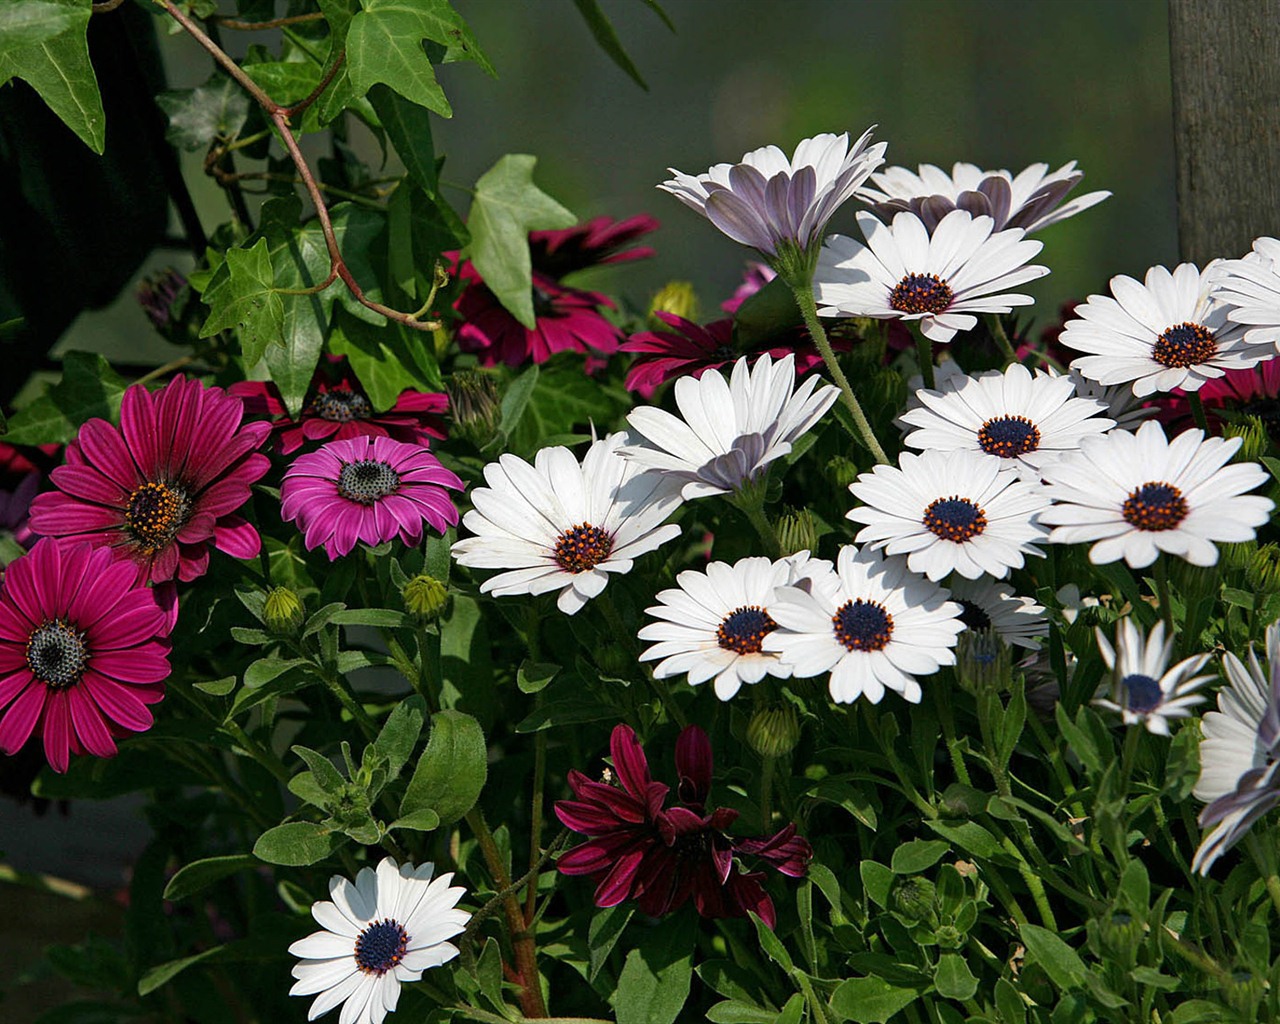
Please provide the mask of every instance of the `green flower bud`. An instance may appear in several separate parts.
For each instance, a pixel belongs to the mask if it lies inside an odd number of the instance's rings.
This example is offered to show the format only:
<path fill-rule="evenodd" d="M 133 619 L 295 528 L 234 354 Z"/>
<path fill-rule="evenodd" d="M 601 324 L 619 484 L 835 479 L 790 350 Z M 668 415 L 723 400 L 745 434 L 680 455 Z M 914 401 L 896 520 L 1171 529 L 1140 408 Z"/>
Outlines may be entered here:
<path fill-rule="evenodd" d="M 817 523 L 809 509 L 787 511 L 777 522 L 776 529 L 783 555 L 788 555 L 803 551 L 815 551 L 817 546 Z"/>
<path fill-rule="evenodd" d="M 492 438 L 498 427 L 501 415 L 499 389 L 493 376 L 476 370 L 462 370 L 454 373 L 446 383 L 446 390 L 449 396 L 450 412 L 453 422 L 453 432 L 477 447 L 482 447 Z"/>
<path fill-rule="evenodd" d="M 892 891 L 892 900 L 894 909 L 908 919 L 915 921 L 925 921 L 934 913 L 936 900 L 936 888 L 932 882 L 922 877 L 914 876 L 899 881 Z"/>
<path fill-rule="evenodd" d="M 1254 539 L 1242 542 L 1236 543 L 1224 543 L 1219 545 L 1220 566 L 1225 569 L 1244 570 L 1249 567 L 1260 547 Z"/>
<path fill-rule="evenodd" d="M 798 743 L 801 733 L 801 726 L 795 708 L 790 704 L 781 704 L 769 707 L 762 707 L 755 711 L 747 727 L 746 738 L 749 746 L 762 757 L 778 758 L 791 752 Z"/>
<path fill-rule="evenodd" d="M 407 611 L 421 626 L 431 622 L 442 614 L 447 604 L 448 592 L 445 584 L 426 573 L 413 577 L 402 587 L 402 598 Z"/>
<path fill-rule="evenodd" d="M 656 330 L 668 329 L 670 327 L 655 315 L 660 312 L 674 315 L 690 321 L 696 321 L 698 314 L 698 301 L 693 284 L 688 281 L 677 280 L 668 282 L 652 298 L 648 312 L 649 323 Z"/>
<path fill-rule="evenodd" d="M 272 588 L 267 594 L 263 610 L 264 622 L 271 632 L 281 635 L 291 635 L 300 628 L 304 620 L 304 608 L 301 600 L 297 594 L 287 587 L 278 586 Z"/>
<path fill-rule="evenodd" d="M 1144 926 L 1128 912 L 1116 911 L 1100 922 L 1099 935 L 1104 952 L 1109 959 L 1116 961 L 1128 969 L 1136 965 L 1137 955 L 1144 938 Z"/>
<path fill-rule="evenodd" d="M 1280 548 L 1271 542 L 1258 548 L 1246 568 L 1246 580 L 1249 589 L 1256 593 L 1271 594 L 1280 592 Z"/>
<path fill-rule="evenodd" d="M 1246 416 L 1241 422 L 1224 424 L 1223 436 L 1227 438 L 1238 437 L 1242 439 L 1242 444 L 1233 457 L 1234 462 L 1255 462 L 1270 452 L 1270 440 L 1265 426 L 1261 420 L 1254 416 Z"/>
<path fill-rule="evenodd" d="M 856 479 L 859 472 L 858 467 L 850 460 L 842 456 L 837 455 L 828 462 L 826 469 L 826 474 L 840 491 L 845 491 Z"/>

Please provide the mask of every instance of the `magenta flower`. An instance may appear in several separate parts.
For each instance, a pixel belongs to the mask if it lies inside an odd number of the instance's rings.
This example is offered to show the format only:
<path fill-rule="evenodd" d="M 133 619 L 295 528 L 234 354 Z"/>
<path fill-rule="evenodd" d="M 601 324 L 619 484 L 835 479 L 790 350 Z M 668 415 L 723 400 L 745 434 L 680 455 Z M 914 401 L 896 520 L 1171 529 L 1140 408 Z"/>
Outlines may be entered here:
<path fill-rule="evenodd" d="M 372 546 L 399 537 L 406 545 L 415 546 L 422 541 L 424 520 L 442 534 L 460 518 L 444 488 L 463 489 L 461 478 L 448 470 L 427 449 L 384 437 L 363 436 L 328 443 L 316 452 L 297 457 L 287 469 L 281 491 L 281 514 L 284 521 L 296 521 L 309 551 L 322 543 L 331 561 L 350 552 L 358 540 Z"/>
<path fill-rule="evenodd" d="M 1225 411 L 1257 417 L 1273 438 L 1280 437 L 1280 359 L 1272 358 L 1251 368 L 1226 370 L 1221 377 L 1206 381 L 1198 391 L 1211 427 L 1220 426 L 1222 418 L 1218 413 Z M 1186 393 L 1178 388 L 1165 396 L 1158 396 L 1154 404 L 1160 409 L 1159 418 L 1172 427 L 1190 427 L 1194 422 Z"/>
<path fill-rule="evenodd" d="M 271 382 L 245 381 L 231 384 L 227 393 L 242 399 L 249 415 L 270 417 L 272 429 L 277 432 L 276 448 L 283 454 L 291 454 L 308 441 L 341 440 L 362 436 L 389 436 L 399 441 L 427 446 L 432 438 L 443 439 L 447 436 L 442 415 L 448 407 L 448 396 L 442 393 L 405 390 L 389 410 L 378 412 L 353 375 L 344 371 L 336 382 L 329 380 L 319 371 L 314 378 L 315 395 L 303 410 L 298 421 L 289 417 L 277 386 Z"/>
<path fill-rule="evenodd" d="M 760 858 L 785 875 L 803 877 L 813 852 L 792 823 L 770 837 L 736 838 L 725 833 L 739 813 L 731 808 L 705 809 L 714 764 L 707 734 L 694 725 L 683 730 L 676 744 L 679 805 L 663 809 L 669 787 L 651 780 L 647 759 L 632 729 L 618 724 L 611 734 L 611 753 L 618 786 L 592 781 L 574 769 L 567 779 L 577 799 L 556 802 L 555 812 L 565 826 L 592 838 L 560 856 L 557 867 L 566 875 L 588 875 L 597 880 L 596 904 L 604 908 L 635 898 L 642 912 L 657 917 L 677 909 L 691 898 L 702 917 L 741 917 L 752 911 L 772 927 L 776 920 L 774 905 L 762 886 L 763 872 L 744 873 L 735 862 L 735 856 L 748 855 Z"/>
<path fill-rule="evenodd" d="M 528 235 L 533 269 L 558 281 L 568 274 L 592 266 L 631 261 L 655 255 L 650 246 L 625 247 L 640 237 L 657 229 L 660 223 L 653 217 L 642 214 L 618 221 L 603 215 L 566 229 L 533 231 Z"/>
<path fill-rule="evenodd" d="M 765 264 L 755 261 L 749 261 L 743 275 L 742 283 L 736 288 L 731 298 L 721 303 L 721 309 L 726 313 L 735 314 L 744 302 L 776 277 L 776 272 Z"/>
<path fill-rule="evenodd" d="M 59 490 L 38 495 L 31 506 L 31 527 L 39 535 L 76 537 L 106 546 L 135 563 L 140 581 L 193 580 L 207 571 L 210 546 L 238 559 L 255 558 L 262 544 L 256 528 L 236 513 L 249 499 L 251 485 L 266 473 L 270 461 L 257 451 L 271 428 L 265 423 L 242 424 L 243 404 L 220 389 L 178 376 L 155 394 L 136 384 L 123 395 L 119 430 L 103 419 L 88 420 L 66 452 L 66 464 L 53 470 L 50 479 Z"/>
<path fill-rule="evenodd" d="M 35 733 L 42 737 L 46 757 L 55 771 L 66 771 L 71 753 L 109 757 L 117 753 L 114 737 L 147 730 L 154 720 L 148 706 L 163 699 L 163 682 L 170 673 L 167 638 L 177 617 L 171 587 L 153 589 L 140 583 L 132 565 L 114 557 L 108 548 L 45 538 L 7 567 L 0 595 L 0 708 L 8 708 L 0 722 L 0 751 L 12 755 Z"/>

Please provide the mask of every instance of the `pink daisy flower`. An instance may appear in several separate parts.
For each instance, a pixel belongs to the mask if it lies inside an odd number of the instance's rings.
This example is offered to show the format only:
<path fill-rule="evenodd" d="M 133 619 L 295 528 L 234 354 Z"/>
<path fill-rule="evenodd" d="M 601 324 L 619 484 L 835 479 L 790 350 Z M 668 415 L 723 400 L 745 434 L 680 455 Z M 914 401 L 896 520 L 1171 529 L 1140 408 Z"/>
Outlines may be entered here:
<path fill-rule="evenodd" d="M 284 521 L 296 521 L 309 551 L 322 544 L 331 561 L 350 552 L 358 540 L 373 546 L 399 536 L 406 545 L 415 546 L 422 541 L 424 520 L 440 533 L 458 522 L 458 512 L 443 488 L 462 490 L 464 483 L 425 448 L 382 437 L 363 437 L 330 442 L 316 452 L 297 457 L 286 471 L 281 491 L 281 514 Z"/>
<path fill-rule="evenodd" d="M 269 459 L 257 451 L 271 429 L 268 423 L 242 424 L 244 406 L 221 389 L 179 376 L 154 394 L 138 384 L 126 389 L 118 429 L 100 418 L 86 422 L 66 452 L 66 464 L 53 470 L 50 479 L 59 490 L 38 495 L 31 506 L 31 527 L 39 535 L 76 537 L 111 547 L 118 556 L 134 561 L 139 581 L 191 581 L 207 571 L 210 546 L 240 560 L 257 556 L 262 544 L 256 528 L 236 513 L 250 498 L 250 487 L 268 471 Z"/>
<path fill-rule="evenodd" d="M 12 755 L 34 734 L 41 735 L 47 759 L 56 772 L 66 771 L 71 753 L 109 757 L 117 753 L 114 737 L 147 730 L 154 720 L 148 706 L 163 699 L 163 682 L 170 673 L 168 636 L 176 620 L 176 606 L 166 599 L 172 588 L 153 589 L 140 584 L 131 564 L 115 558 L 109 549 L 45 538 L 7 568 L 0 594 L 0 708 L 7 708 L 0 722 L 0 751 Z"/>
<path fill-rule="evenodd" d="M 345 366 L 335 382 L 318 371 L 312 382 L 316 392 L 297 421 L 289 417 L 277 386 L 271 382 L 245 381 L 231 384 L 227 393 L 242 399 L 249 415 L 270 417 L 272 429 L 277 432 L 276 448 L 283 454 L 291 454 L 309 441 L 340 440 L 362 436 L 388 436 L 400 441 L 428 446 L 432 438 L 444 439 L 447 435 L 442 415 L 448 409 L 448 397 L 443 393 L 404 391 L 389 410 L 377 411 L 353 374 Z"/>
<path fill-rule="evenodd" d="M 558 281 L 570 273 L 592 266 L 631 261 L 654 256 L 655 249 L 648 246 L 625 247 L 639 238 L 656 230 L 660 225 L 654 217 L 642 214 L 618 221 L 603 215 L 566 229 L 533 231 L 529 233 L 532 268 Z"/>

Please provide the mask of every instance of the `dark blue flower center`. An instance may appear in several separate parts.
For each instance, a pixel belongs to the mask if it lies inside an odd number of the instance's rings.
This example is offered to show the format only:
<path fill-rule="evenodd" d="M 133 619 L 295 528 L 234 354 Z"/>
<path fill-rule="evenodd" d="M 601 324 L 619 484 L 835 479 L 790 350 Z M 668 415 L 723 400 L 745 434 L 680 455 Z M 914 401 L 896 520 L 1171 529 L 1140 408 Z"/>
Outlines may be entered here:
<path fill-rule="evenodd" d="M 889 305 L 892 309 L 909 314 L 942 313 L 949 307 L 953 298 L 953 292 L 950 286 L 935 274 L 930 275 L 913 273 L 907 275 L 895 286 L 890 295 Z"/>
<path fill-rule="evenodd" d="M 940 538 L 959 543 L 965 542 L 982 533 L 988 524 L 984 511 L 969 499 L 953 496 L 943 499 L 937 499 L 926 508 L 922 521 L 929 530 Z"/>
<path fill-rule="evenodd" d="M 777 628 L 777 623 L 759 606 L 744 606 L 730 613 L 721 623 L 717 630 L 717 640 L 720 647 L 742 655 L 761 652 L 763 638 Z"/>
<path fill-rule="evenodd" d="M 1039 430 L 1027 417 L 1009 415 L 988 420 L 983 424 L 978 433 L 979 444 L 984 452 L 1003 458 L 1015 458 L 1038 449 L 1041 438 Z"/>
<path fill-rule="evenodd" d="M 1151 677 L 1143 674 L 1132 674 L 1124 677 L 1122 684 L 1126 692 L 1128 710 L 1142 714 L 1155 710 L 1162 702 L 1163 695 L 1159 682 Z"/>
<path fill-rule="evenodd" d="M 891 614 L 878 602 L 857 599 L 845 602 L 831 618 L 837 640 L 849 651 L 871 652 L 881 650 L 889 643 L 893 632 L 893 620 Z"/>
<path fill-rule="evenodd" d="M 26 658 L 28 666 L 35 678 L 51 689 L 65 689 L 79 682 L 88 663 L 89 654 L 85 635 L 63 620 L 56 619 L 45 622 L 30 634 L 26 648 Z"/>
<path fill-rule="evenodd" d="M 402 925 L 392 919 L 373 922 L 356 939 L 354 957 L 360 970 L 381 976 L 401 962 L 406 952 L 408 937 Z"/>
<path fill-rule="evenodd" d="M 346 423 L 358 419 L 369 419 L 373 414 L 372 406 L 366 396 L 357 391 L 345 389 L 335 389 L 317 395 L 312 404 L 311 413 L 323 419 L 340 423 Z"/>
<path fill-rule="evenodd" d="M 593 569 L 608 558 L 613 549 L 613 537 L 602 529 L 589 523 L 583 523 L 572 527 L 562 533 L 557 540 L 554 552 L 555 561 L 566 571 L 575 574 Z"/>
<path fill-rule="evenodd" d="M 1217 354 L 1217 345 L 1210 330 L 1199 324 L 1184 322 L 1169 328 L 1159 335 L 1152 349 L 1152 359 L 1169 368 L 1185 368 L 1207 362 Z"/>
<path fill-rule="evenodd" d="M 1176 528 L 1188 515 L 1188 505 L 1180 490 L 1176 486 L 1162 482 L 1150 481 L 1133 490 L 1122 506 L 1123 518 L 1138 530 L 1152 532 Z"/>
<path fill-rule="evenodd" d="M 991 626 L 991 619 L 988 613 L 974 602 L 962 599 L 956 599 L 962 610 L 960 619 L 968 629 L 975 631 L 985 630 Z"/>
<path fill-rule="evenodd" d="M 124 514 L 125 530 L 146 554 L 152 554 L 169 544 L 185 524 L 190 512 L 190 503 L 182 489 L 157 482 L 148 482 L 139 487 L 130 495 Z"/>
<path fill-rule="evenodd" d="M 339 495 L 348 500 L 365 505 L 371 505 L 397 490 L 400 484 L 400 476 L 387 462 L 369 459 L 343 464 L 338 477 L 337 488 Z"/>

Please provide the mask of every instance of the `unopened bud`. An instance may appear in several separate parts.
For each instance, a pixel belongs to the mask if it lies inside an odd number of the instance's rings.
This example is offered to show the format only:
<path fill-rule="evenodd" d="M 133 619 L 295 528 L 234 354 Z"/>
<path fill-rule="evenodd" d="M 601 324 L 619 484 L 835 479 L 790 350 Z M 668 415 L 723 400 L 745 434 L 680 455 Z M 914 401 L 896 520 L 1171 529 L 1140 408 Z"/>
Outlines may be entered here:
<path fill-rule="evenodd" d="M 187 280 L 177 269 L 170 267 L 143 279 L 137 286 L 137 298 L 144 311 L 155 327 L 162 332 L 169 327 L 174 318 L 172 307 L 180 292 L 187 284 Z"/>
<path fill-rule="evenodd" d="M 454 373 L 446 383 L 450 404 L 450 412 L 454 426 L 453 432 L 477 447 L 483 447 L 493 436 L 500 422 L 500 397 L 496 382 L 491 375 L 476 370 L 461 370 Z"/>
<path fill-rule="evenodd" d="M 264 603 L 263 614 L 264 621 L 270 631 L 280 635 L 291 635 L 300 628 L 304 620 L 304 608 L 300 598 L 294 591 L 286 587 L 279 586 L 271 588 Z"/>
<path fill-rule="evenodd" d="M 1260 547 L 1253 555 L 1246 570 L 1246 579 L 1249 589 L 1257 593 L 1271 594 L 1280 593 L 1280 547 L 1273 543 L 1269 543 Z"/>
<path fill-rule="evenodd" d="M 1223 436 L 1227 438 L 1238 437 L 1242 439 L 1241 445 L 1233 457 L 1234 462 L 1255 462 L 1270 452 L 1270 440 L 1264 423 L 1255 416 L 1246 416 L 1241 422 L 1223 424 Z"/>
<path fill-rule="evenodd" d="M 760 757 L 778 758 L 791 752 L 798 743 L 801 732 L 801 725 L 794 707 L 788 703 L 770 707 L 763 707 L 755 711 L 748 725 L 746 735 L 748 744 Z"/>
<path fill-rule="evenodd" d="M 427 573 L 418 575 L 407 581 L 402 589 L 402 598 L 407 612 L 420 624 L 424 625 L 437 619 L 443 612 L 447 604 L 448 594 L 446 585 Z"/>
<path fill-rule="evenodd" d="M 891 893 L 894 909 L 908 919 L 915 921 L 924 921 L 935 911 L 936 888 L 932 882 L 922 877 L 908 877 L 898 882 Z"/>
<path fill-rule="evenodd" d="M 846 490 L 857 478 L 859 471 L 857 465 L 843 456 L 837 455 L 827 463 L 826 474 L 840 491 Z"/>
<path fill-rule="evenodd" d="M 1136 963 L 1137 955 L 1144 938 L 1144 929 L 1142 924 L 1130 914 L 1122 911 L 1115 911 L 1100 923 L 1100 936 L 1103 949 L 1109 958 L 1131 969 Z"/>
<path fill-rule="evenodd" d="M 675 280 L 667 283 L 654 295 L 650 303 L 648 314 L 650 325 L 658 330 L 667 329 L 668 325 L 655 315 L 660 312 L 674 315 L 689 321 L 696 321 L 698 314 L 698 303 L 693 284 L 689 281 Z"/>
<path fill-rule="evenodd" d="M 817 546 L 817 523 L 809 509 L 788 510 L 778 521 L 776 527 L 782 555 L 790 555 L 802 551 L 815 551 Z"/>
<path fill-rule="evenodd" d="M 1249 540 L 1237 543 L 1224 543 L 1219 545 L 1220 564 L 1223 569 L 1246 570 L 1252 562 L 1259 549 L 1256 540 Z"/>

